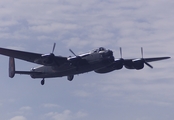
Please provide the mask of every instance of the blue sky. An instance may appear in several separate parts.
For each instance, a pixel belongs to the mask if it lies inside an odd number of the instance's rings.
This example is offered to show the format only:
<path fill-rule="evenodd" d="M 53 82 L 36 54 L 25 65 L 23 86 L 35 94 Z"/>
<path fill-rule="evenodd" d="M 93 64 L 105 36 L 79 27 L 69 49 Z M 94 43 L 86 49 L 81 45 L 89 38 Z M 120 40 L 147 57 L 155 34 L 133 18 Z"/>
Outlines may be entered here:
<path fill-rule="evenodd" d="M 123 58 L 130 58 L 141 57 L 140 48 L 144 47 L 144 57 L 169 56 L 173 57 L 174 31 L 174 18 L 173 14 L 174 10 L 174 2 L 170 0 L 108 0 L 90 0 L 86 1 L 78 0 L 15 0 L 0 0 L 0 46 L 2 47 L 41 53 L 50 53 L 54 42 L 58 43 L 55 50 L 56 55 L 68 56 L 72 55 L 68 50 L 69 48 L 73 49 L 75 53 L 80 54 L 91 50 L 101 46 L 114 50 L 115 58 L 120 58 L 119 51 L 119 47 L 123 47 Z M 160 120 L 169 119 L 173 119 L 174 99 L 174 92 L 173 70 L 174 64 L 173 59 L 152 63 L 154 70 L 147 67 L 140 71 L 123 69 L 119 71 L 115 71 L 104 75 L 97 74 L 93 72 L 76 76 L 72 82 L 67 81 L 66 77 L 50 79 L 46 79 L 46 84 L 43 86 L 40 85 L 40 79 L 32 79 L 28 76 L 17 75 L 12 79 L 8 77 L 8 58 L 4 56 L 0 56 L 0 71 L 1 75 L 0 94 L 0 119 L 7 120 L 88 120 L 94 120 L 98 119 L 103 120 L 109 119 L 130 120 L 152 120 L 156 119 Z M 16 70 L 28 70 L 38 65 L 18 60 L 16 60 Z"/>

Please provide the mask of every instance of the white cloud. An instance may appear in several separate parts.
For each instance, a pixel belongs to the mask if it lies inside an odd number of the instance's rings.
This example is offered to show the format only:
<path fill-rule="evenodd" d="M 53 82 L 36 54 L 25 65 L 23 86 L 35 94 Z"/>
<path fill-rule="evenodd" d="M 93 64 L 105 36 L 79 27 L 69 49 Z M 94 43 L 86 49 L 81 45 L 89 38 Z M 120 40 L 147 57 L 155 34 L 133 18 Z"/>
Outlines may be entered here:
<path fill-rule="evenodd" d="M 80 111 L 76 113 L 75 118 L 75 119 L 78 118 L 76 119 L 81 119 L 88 116 L 88 114 L 82 111 Z"/>
<path fill-rule="evenodd" d="M 86 91 L 80 90 L 79 90 L 74 92 L 75 96 L 84 97 L 90 97 L 91 95 L 92 94 Z"/>
<path fill-rule="evenodd" d="M 32 111 L 32 108 L 29 106 L 24 106 L 20 108 L 18 108 L 20 109 L 14 112 L 16 115 L 26 116 L 27 115 L 31 115 Z"/>
<path fill-rule="evenodd" d="M 77 112 L 78 113 L 73 113 L 69 110 L 66 110 L 61 113 L 55 112 L 51 112 L 45 115 L 50 117 L 54 120 L 69 120 L 82 119 L 87 116 L 87 113 L 85 113 L 81 111 Z"/>
<path fill-rule="evenodd" d="M 28 120 L 23 116 L 16 116 L 10 119 L 11 120 Z"/>
<path fill-rule="evenodd" d="M 51 112 L 46 115 L 49 116 L 54 120 L 68 120 L 72 119 L 71 115 L 71 111 L 67 110 L 63 111 L 63 113 Z"/>
<path fill-rule="evenodd" d="M 21 107 L 20 110 L 23 111 L 28 111 L 32 109 L 30 106 L 23 106 L 25 107 Z"/>
<path fill-rule="evenodd" d="M 59 108 L 60 106 L 56 104 L 47 103 L 47 104 L 42 105 L 46 108 Z"/>

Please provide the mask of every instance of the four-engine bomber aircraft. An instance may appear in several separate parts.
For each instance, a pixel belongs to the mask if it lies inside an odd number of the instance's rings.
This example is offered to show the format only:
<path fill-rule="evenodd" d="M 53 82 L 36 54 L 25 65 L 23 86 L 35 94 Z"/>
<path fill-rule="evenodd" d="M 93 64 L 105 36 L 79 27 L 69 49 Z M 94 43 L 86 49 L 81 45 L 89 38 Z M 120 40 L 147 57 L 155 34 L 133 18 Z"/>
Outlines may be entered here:
<path fill-rule="evenodd" d="M 29 75 L 33 78 L 42 78 L 41 85 L 44 85 L 45 81 L 45 78 L 61 77 L 66 76 L 69 81 L 72 81 L 75 75 L 87 72 L 94 71 L 97 73 L 107 73 L 116 70 L 122 69 L 124 67 L 123 66 L 128 69 L 134 69 L 138 70 L 143 69 L 145 64 L 151 68 L 154 68 L 147 62 L 150 62 L 167 59 L 171 57 L 163 57 L 147 58 L 143 58 L 143 51 L 142 47 L 141 50 L 142 58 L 136 59 L 123 59 L 122 56 L 122 50 L 120 47 L 120 52 L 121 58 L 119 59 L 115 59 L 111 50 L 101 47 L 91 52 L 79 55 L 76 55 L 70 48 L 70 52 L 75 56 L 73 57 L 69 57 L 55 56 L 53 53 L 56 45 L 54 42 L 52 53 L 48 54 L 41 54 L 22 51 L 3 48 L 0 48 L 0 54 L 7 56 L 9 56 L 9 77 L 13 78 L 16 74 L 24 74 Z M 14 58 L 20 59 L 26 61 L 42 65 L 42 66 L 30 69 L 32 70 L 30 71 L 16 71 L 15 68 L 15 60 Z"/>

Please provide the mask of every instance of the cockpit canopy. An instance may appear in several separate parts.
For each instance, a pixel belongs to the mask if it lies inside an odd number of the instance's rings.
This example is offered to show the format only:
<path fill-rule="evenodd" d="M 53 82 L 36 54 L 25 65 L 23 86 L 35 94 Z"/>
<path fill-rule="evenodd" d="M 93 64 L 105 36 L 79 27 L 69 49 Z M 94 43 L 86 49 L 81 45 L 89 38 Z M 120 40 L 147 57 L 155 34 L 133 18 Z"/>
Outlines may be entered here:
<path fill-rule="evenodd" d="M 97 53 L 106 51 L 107 50 L 103 47 L 101 47 L 99 48 L 94 50 L 90 53 Z"/>

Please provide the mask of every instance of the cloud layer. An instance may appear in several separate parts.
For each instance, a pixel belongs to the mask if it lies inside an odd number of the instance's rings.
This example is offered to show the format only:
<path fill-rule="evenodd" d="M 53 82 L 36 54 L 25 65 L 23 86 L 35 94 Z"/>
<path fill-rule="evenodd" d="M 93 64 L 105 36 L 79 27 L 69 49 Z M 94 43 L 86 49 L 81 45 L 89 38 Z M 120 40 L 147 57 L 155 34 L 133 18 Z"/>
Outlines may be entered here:
<path fill-rule="evenodd" d="M 148 0 L 144 1 L 136 0 L 90 0 L 86 1 L 76 0 L 32 0 L 28 1 L 24 0 L 18 0 L 14 2 L 13 0 L 2 0 L 0 3 L 0 46 L 5 47 L 41 53 L 47 53 L 51 52 L 53 43 L 58 43 L 54 54 L 65 56 L 71 55 L 67 49 L 71 48 L 79 54 L 93 49 L 100 46 L 106 47 L 113 50 L 116 58 L 120 58 L 119 51 L 119 47 L 123 47 L 123 58 L 137 57 L 141 57 L 140 48 L 144 47 L 144 57 L 169 56 L 173 57 L 174 20 L 173 13 L 174 9 L 173 6 L 174 2 L 170 0 Z M 6 57 L 1 56 L 0 69 L 1 76 L 0 107 L 1 114 L 0 119 L 15 120 L 73 120 L 77 119 L 92 120 L 101 119 L 99 120 L 113 119 L 126 120 L 124 119 L 135 120 L 152 120 L 156 119 L 161 120 L 173 118 L 174 96 L 171 91 L 174 91 L 173 72 L 174 63 L 172 59 L 164 61 L 153 63 L 154 69 L 152 70 L 146 67 L 141 71 L 133 71 L 124 69 L 103 75 L 99 75 L 95 73 L 91 73 L 75 76 L 75 80 L 71 82 L 66 81 L 66 78 L 62 78 L 48 79 L 45 86 L 40 86 L 40 81 L 33 80 L 28 76 L 16 76 L 11 81 L 7 75 L 8 63 Z M 16 64 L 18 70 L 28 70 L 35 65 L 17 60 Z"/>

